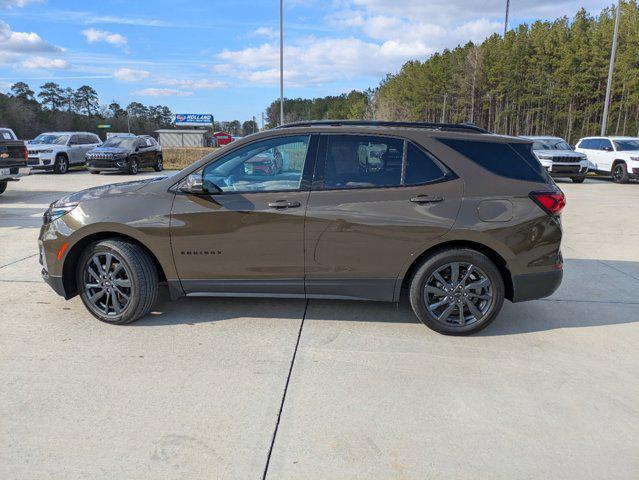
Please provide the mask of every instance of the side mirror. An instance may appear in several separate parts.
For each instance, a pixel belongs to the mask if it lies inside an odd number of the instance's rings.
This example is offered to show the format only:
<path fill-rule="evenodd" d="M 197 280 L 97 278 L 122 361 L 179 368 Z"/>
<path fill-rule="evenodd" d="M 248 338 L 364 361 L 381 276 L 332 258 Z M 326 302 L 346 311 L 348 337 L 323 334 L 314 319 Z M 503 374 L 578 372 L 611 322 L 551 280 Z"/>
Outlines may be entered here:
<path fill-rule="evenodd" d="M 179 188 L 181 192 L 197 195 L 201 195 L 206 193 L 203 184 L 203 178 L 201 173 L 193 173 L 188 176 L 181 184 Z"/>

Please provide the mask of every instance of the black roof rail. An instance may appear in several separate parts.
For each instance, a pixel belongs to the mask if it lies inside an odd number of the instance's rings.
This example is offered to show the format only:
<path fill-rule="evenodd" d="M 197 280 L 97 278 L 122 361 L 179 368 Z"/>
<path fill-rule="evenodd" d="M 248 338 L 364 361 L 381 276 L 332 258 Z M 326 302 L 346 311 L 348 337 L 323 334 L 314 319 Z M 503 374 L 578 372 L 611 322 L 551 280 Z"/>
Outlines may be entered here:
<path fill-rule="evenodd" d="M 465 123 L 456 124 L 446 123 L 416 122 L 390 121 L 360 120 L 314 120 L 312 121 L 303 121 L 290 123 L 275 127 L 279 129 L 299 127 L 324 126 L 355 126 L 388 127 L 420 128 L 427 129 L 445 131 L 451 131 L 475 133 L 490 133 L 490 132 L 473 124 Z"/>

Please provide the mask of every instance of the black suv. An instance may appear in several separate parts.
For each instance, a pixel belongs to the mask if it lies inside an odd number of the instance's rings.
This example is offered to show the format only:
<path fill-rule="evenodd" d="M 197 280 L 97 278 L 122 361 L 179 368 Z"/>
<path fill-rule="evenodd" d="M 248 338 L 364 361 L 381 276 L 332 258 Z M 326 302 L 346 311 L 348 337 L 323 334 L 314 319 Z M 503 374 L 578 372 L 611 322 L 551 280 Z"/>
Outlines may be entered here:
<path fill-rule="evenodd" d="M 565 197 L 531 151 L 532 141 L 490 134 L 474 126 L 434 124 L 335 121 L 294 124 L 251 135 L 209 155 L 173 176 L 97 187 L 67 196 L 53 203 L 45 215 L 40 237 L 40 256 L 45 280 L 66 299 L 79 294 L 89 311 L 101 321 L 123 324 L 146 316 L 157 299 L 159 282 L 166 282 L 171 298 L 189 295 L 356 299 L 398 302 L 404 289 L 418 318 L 433 329 L 448 334 L 467 334 L 484 328 L 499 314 L 504 298 L 517 302 L 549 296 L 562 280 L 561 231 L 560 215 Z"/>
<path fill-rule="evenodd" d="M 147 136 L 124 135 L 111 137 L 100 146 L 89 151 L 86 155 L 86 162 L 87 168 L 91 173 L 98 174 L 102 172 L 116 171 L 136 175 L 140 168 L 151 167 L 156 171 L 163 171 L 163 160 L 161 147 L 153 137 Z"/>

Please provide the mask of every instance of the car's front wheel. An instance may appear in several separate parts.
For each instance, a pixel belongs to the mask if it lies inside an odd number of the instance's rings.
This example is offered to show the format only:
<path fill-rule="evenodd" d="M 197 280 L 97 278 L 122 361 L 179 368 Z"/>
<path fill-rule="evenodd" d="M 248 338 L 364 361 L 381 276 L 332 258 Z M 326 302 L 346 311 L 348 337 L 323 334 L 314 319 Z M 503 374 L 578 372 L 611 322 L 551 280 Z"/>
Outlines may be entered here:
<path fill-rule="evenodd" d="M 613 166 L 612 178 L 615 183 L 628 183 L 629 177 L 626 164 L 624 162 L 620 162 Z"/>
<path fill-rule="evenodd" d="M 490 324 L 501 310 L 504 298 L 504 282 L 498 269 L 490 259 L 478 251 L 464 248 L 455 248 L 437 252 L 426 258 L 414 274 L 410 288 L 410 301 L 414 312 L 419 319 L 430 328 L 443 334 L 456 335 L 465 335 L 477 332 Z"/>
<path fill-rule="evenodd" d="M 163 170 L 163 158 L 160 154 L 156 157 L 156 161 L 153 168 L 157 172 L 159 172 Z"/>
<path fill-rule="evenodd" d="M 139 160 L 134 157 L 130 159 L 129 164 L 128 173 L 132 175 L 136 175 L 138 173 L 139 169 Z"/>
<path fill-rule="evenodd" d="M 64 174 L 68 172 L 69 166 L 69 162 L 68 158 L 64 155 L 58 155 L 55 160 L 54 167 L 54 172 L 58 174 Z"/>
<path fill-rule="evenodd" d="M 138 320 L 148 313 L 156 301 L 158 290 L 158 274 L 154 262 L 143 248 L 133 243 L 114 239 L 101 241 L 88 246 L 81 255 L 76 274 L 76 280 L 82 301 L 89 312 L 101 321 L 114 324 L 126 324 Z"/>
<path fill-rule="evenodd" d="M 3 181 L 1 182 L 0 183 L 0 194 L 4 193 L 7 187 L 8 182 L 7 181 Z"/>

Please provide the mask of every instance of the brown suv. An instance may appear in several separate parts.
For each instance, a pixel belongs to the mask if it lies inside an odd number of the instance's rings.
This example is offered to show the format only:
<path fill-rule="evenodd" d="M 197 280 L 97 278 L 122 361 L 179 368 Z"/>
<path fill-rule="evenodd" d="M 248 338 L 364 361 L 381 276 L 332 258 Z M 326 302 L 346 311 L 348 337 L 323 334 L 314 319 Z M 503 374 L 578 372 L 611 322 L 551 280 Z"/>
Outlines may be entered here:
<path fill-rule="evenodd" d="M 57 200 L 45 214 L 40 236 L 40 257 L 46 282 L 67 299 L 79 294 L 89 311 L 102 322 L 129 323 L 147 314 L 156 301 L 159 282 L 166 282 L 172 298 L 189 295 L 355 299 L 398 302 L 403 288 L 407 288 L 414 312 L 427 326 L 446 334 L 468 334 L 487 326 L 500 311 L 504 298 L 517 302 L 548 296 L 556 290 L 562 279 L 560 212 L 565 198 L 531 151 L 531 141 L 491 134 L 475 126 L 415 123 L 326 121 L 293 124 L 252 135 L 204 158 L 173 176 L 92 188 Z M 263 159 L 278 159 L 277 168 L 265 168 Z"/>

